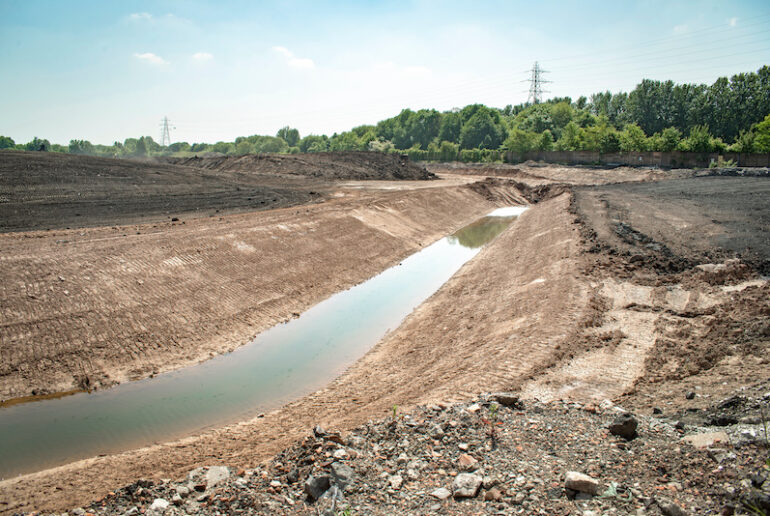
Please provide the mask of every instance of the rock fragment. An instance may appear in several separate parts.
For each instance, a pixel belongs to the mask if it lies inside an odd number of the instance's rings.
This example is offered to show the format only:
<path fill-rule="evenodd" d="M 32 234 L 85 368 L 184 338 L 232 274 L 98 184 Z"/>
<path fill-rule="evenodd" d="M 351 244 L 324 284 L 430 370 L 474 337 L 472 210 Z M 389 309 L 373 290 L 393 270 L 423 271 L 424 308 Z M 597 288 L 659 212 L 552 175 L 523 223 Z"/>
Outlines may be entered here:
<path fill-rule="evenodd" d="M 210 466 L 207 471 L 204 478 L 205 478 L 206 488 L 210 489 L 227 480 L 230 476 L 230 471 L 228 467 L 224 466 Z"/>
<path fill-rule="evenodd" d="M 473 471 L 478 468 L 478 460 L 471 456 L 467 454 L 461 454 L 457 462 L 459 470 L 468 472 Z"/>
<path fill-rule="evenodd" d="M 627 413 L 619 415 L 615 418 L 608 428 L 611 434 L 622 437 L 627 440 L 633 440 L 637 435 L 638 420 L 631 414 Z"/>
<path fill-rule="evenodd" d="M 324 474 L 319 475 L 312 475 L 308 477 L 304 484 L 304 490 L 305 492 L 311 500 L 317 500 L 328 490 L 331 485 L 331 476 Z"/>
<path fill-rule="evenodd" d="M 441 487 L 442 488 L 438 488 L 431 492 L 431 496 L 432 496 L 440 500 L 444 500 L 448 498 L 452 495 L 451 491 L 447 488 Z"/>
<path fill-rule="evenodd" d="M 595 495 L 599 492 L 599 482 L 589 476 L 579 472 L 571 471 L 566 474 L 565 481 L 565 488 L 578 492 Z"/>
<path fill-rule="evenodd" d="M 455 498 L 468 498 L 476 496 L 484 479 L 479 475 L 468 473 L 459 473 L 455 478 L 453 484 L 453 494 Z"/>
<path fill-rule="evenodd" d="M 337 485 L 343 490 L 352 483 L 355 477 L 355 472 L 351 467 L 344 464 L 335 462 L 331 465 L 332 473 L 331 472 L 332 478 Z"/>
<path fill-rule="evenodd" d="M 666 516 L 687 516 L 687 512 L 674 502 L 668 499 L 664 498 L 656 498 L 655 501 L 662 513 Z"/>
<path fill-rule="evenodd" d="M 711 433 L 706 433 L 689 435 L 684 437 L 683 440 L 696 448 L 702 449 L 712 447 L 718 443 L 725 444 L 729 444 L 729 436 L 724 432 L 713 432 Z"/>

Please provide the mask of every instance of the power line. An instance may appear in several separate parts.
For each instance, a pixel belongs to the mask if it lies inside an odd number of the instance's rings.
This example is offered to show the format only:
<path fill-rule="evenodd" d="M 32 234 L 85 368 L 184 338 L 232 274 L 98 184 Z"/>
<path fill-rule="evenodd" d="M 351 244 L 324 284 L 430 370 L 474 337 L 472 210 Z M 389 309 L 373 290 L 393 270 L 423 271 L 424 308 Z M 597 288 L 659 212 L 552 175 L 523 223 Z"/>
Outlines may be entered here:
<path fill-rule="evenodd" d="M 161 147 L 166 147 L 171 144 L 170 131 L 170 122 L 168 117 L 164 117 L 161 121 L 161 128 L 162 126 L 160 142 Z"/>
<path fill-rule="evenodd" d="M 528 102 L 534 104 L 538 104 L 542 99 L 542 84 L 552 82 L 542 78 L 542 74 L 549 72 L 540 68 L 536 60 L 531 70 L 531 76 L 528 80 L 530 83 Z M 521 82 L 528 82 L 526 80 Z"/>

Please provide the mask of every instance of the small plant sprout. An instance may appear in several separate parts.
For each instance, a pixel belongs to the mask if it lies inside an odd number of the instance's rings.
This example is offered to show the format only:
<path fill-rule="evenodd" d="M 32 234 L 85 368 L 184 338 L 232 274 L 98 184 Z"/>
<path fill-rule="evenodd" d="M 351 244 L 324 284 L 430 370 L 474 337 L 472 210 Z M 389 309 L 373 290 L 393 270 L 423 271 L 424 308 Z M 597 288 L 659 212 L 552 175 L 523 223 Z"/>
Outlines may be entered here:
<path fill-rule="evenodd" d="M 397 417 L 398 407 L 395 403 L 392 408 L 392 418 L 395 420 Z"/>

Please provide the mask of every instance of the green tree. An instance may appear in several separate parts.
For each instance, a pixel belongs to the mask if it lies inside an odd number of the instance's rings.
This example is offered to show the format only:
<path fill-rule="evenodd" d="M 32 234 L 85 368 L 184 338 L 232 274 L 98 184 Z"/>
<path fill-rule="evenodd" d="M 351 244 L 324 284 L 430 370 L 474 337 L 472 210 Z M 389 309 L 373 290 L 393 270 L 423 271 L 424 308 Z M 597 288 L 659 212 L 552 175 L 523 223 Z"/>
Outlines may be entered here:
<path fill-rule="evenodd" d="M 176 142 L 168 145 L 168 150 L 174 153 L 181 152 L 190 151 L 191 147 L 189 143 L 185 142 Z"/>
<path fill-rule="evenodd" d="M 300 135 L 298 130 L 286 126 L 281 128 L 276 135 L 277 137 L 283 139 L 287 143 L 289 147 L 297 146 L 300 139 Z"/>
<path fill-rule="evenodd" d="M 133 155 L 138 156 L 147 156 L 147 148 L 144 137 L 139 137 L 134 145 L 134 150 Z"/>
<path fill-rule="evenodd" d="M 551 151 L 554 146 L 554 139 L 550 130 L 546 130 L 541 133 L 538 144 L 538 150 L 545 151 Z"/>
<path fill-rule="evenodd" d="M 0 136 L 0 149 L 12 148 L 16 145 L 13 139 L 9 137 L 4 136 Z"/>
<path fill-rule="evenodd" d="M 344 132 L 331 138 L 329 142 L 329 149 L 332 151 L 352 151 L 361 149 L 361 143 L 354 133 L 350 132 Z"/>
<path fill-rule="evenodd" d="M 439 140 L 454 143 L 459 143 L 461 130 L 462 130 L 462 118 L 459 112 L 448 112 L 443 114 L 438 135 Z"/>
<path fill-rule="evenodd" d="M 447 141 L 442 141 L 439 146 L 440 161 L 455 161 L 458 159 L 459 149 L 459 144 L 453 142 Z"/>
<path fill-rule="evenodd" d="M 253 151 L 257 153 L 283 153 L 288 152 L 289 147 L 286 141 L 279 137 L 265 136 L 252 136 L 247 140 L 253 143 Z"/>
<path fill-rule="evenodd" d="M 211 151 L 214 152 L 226 155 L 232 154 L 234 152 L 235 144 L 230 142 L 219 141 L 211 147 Z"/>
<path fill-rule="evenodd" d="M 51 146 L 50 142 L 46 139 L 39 139 L 38 137 L 34 137 L 32 141 L 29 142 L 24 145 L 24 150 L 30 151 L 34 151 L 47 152 L 51 150 Z"/>
<path fill-rule="evenodd" d="M 308 135 L 302 139 L 299 143 L 300 151 L 304 153 L 309 152 L 323 152 L 328 150 L 327 140 L 326 136 L 312 135 Z"/>
<path fill-rule="evenodd" d="M 481 148 L 484 149 L 497 149 L 501 144 L 504 138 L 504 131 L 494 120 L 487 110 L 485 109 L 476 111 L 463 126 L 460 137 L 460 148 L 465 149 Z"/>
<path fill-rule="evenodd" d="M 541 136 L 533 132 L 524 131 L 520 129 L 513 129 L 503 144 L 506 149 L 517 154 L 522 155 L 527 152 L 538 149 L 541 140 Z"/>
<path fill-rule="evenodd" d="M 754 152 L 765 153 L 770 153 L 770 113 L 764 119 L 764 120 L 754 125 L 753 130 L 754 138 L 752 148 Z"/>
<path fill-rule="evenodd" d="M 556 128 L 562 128 L 573 119 L 573 110 L 569 103 L 565 102 L 560 102 L 551 106 L 551 118 Z"/>
<path fill-rule="evenodd" d="M 584 138 L 584 130 L 578 126 L 575 122 L 569 122 L 564 128 L 561 135 L 556 144 L 558 150 L 573 151 L 581 150 Z"/>
<path fill-rule="evenodd" d="M 70 140 L 68 148 L 69 153 L 73 154 L 77 154 L 90 155 L 94 154 L 94 147 L 89 141 L 85 140 Z"/>
<path fill-rule="evenodd" d="M 704 125 L 697 125 L 692 128 L 688 137 L 680 142 L 678 149 L 689 152 L 711 152 L 714 148 L 711 135 L 708 126 Z"/>
<path fill-rule="evenodd" d="M 237 155 L 244 155 L 254 153 L 254 145 L 250 142 L 245 139 L 235 144 L 235 149 L 234 153 Z"/>
<path fill-rule="evenodd" d="M 624 152 L 636 152 L 645 151 L 648 149 L 647 138 L 641 127 L 638 124 L 632 123 L 626 125 L 624 129 L 619 136 L 620 142 L 620 150 Z"/>

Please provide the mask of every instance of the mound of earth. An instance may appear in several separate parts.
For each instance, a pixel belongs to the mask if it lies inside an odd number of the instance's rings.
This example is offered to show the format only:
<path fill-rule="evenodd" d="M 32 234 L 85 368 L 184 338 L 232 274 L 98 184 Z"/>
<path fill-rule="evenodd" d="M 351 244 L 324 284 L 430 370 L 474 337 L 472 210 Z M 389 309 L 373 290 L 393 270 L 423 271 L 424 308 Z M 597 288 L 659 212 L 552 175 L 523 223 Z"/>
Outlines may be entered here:
<path fill-rule="evenodd" d="M 410 161 L 405 155 L 385 154 L 373 152 L 326 152 L 291 155 L 265 154 L 252 154 L 241 156 L 198 157 L 184 158 L 163 158 L 163 162 L 212 170 L 231 172 L 249 175 L 278 175 L 301 176 L 338 180 L 419 180 L 436 179 L 435 175 Z"/>
<path fill-rule="evenodd" d="M 0 232 L 92 227 L 150 222 L 277 208 L 312 203 L 328 197 L 333 186 L 333 180 L 346 179 L 371 180 L 413 180 L 434 178 L 432 174 L 399 156 L 374 153 L 327 153 L 315 155 L 289 156 L 269 155 L 196 159 L 140 160 L 115 159 L 55 153 L 4 151 L 0 153 Z"/>

